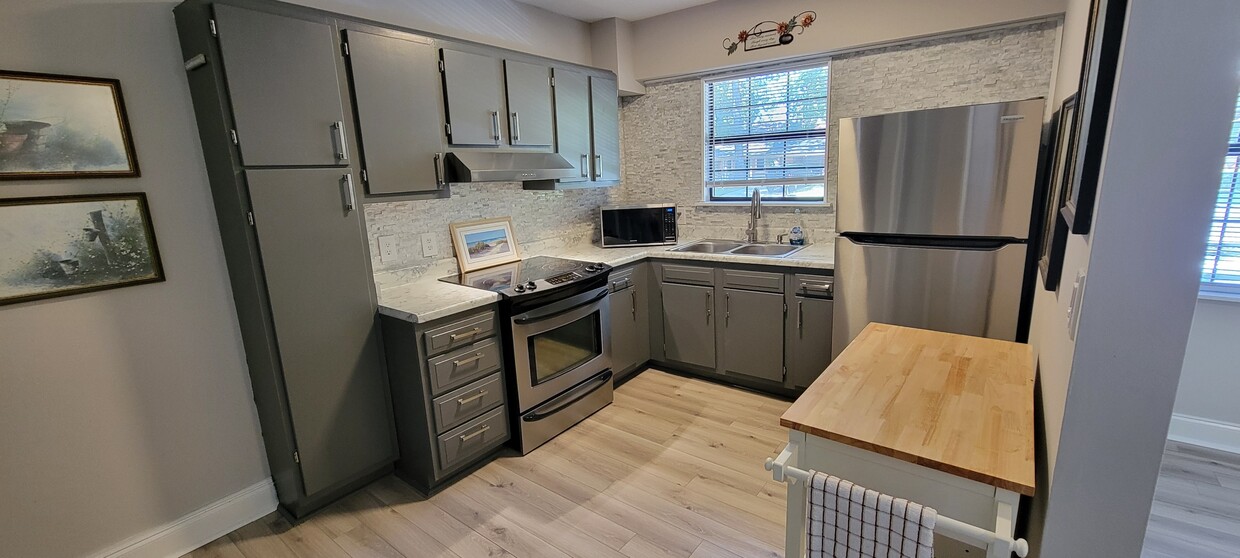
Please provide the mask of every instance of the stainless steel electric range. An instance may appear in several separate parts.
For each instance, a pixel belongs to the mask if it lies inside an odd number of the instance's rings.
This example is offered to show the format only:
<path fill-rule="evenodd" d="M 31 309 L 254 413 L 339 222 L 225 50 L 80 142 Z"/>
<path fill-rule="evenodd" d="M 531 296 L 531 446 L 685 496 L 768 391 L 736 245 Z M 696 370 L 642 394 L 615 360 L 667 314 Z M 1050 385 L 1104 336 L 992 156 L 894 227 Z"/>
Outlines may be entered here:
<path fill-rule="evenodd" d="M 610 349 L 608 275 L 612 268 L 605 264 L 550 257 L 533 257 L 509 264 L 442 279 L 447 282 L 493 291 L 501 295 L 501 320 L 508 367 L 507 382 L 510 394 L 515 394 L 513 425 L 514 438 L 522 454 L 529 452 L 610 403 L 613 397 Z"/>

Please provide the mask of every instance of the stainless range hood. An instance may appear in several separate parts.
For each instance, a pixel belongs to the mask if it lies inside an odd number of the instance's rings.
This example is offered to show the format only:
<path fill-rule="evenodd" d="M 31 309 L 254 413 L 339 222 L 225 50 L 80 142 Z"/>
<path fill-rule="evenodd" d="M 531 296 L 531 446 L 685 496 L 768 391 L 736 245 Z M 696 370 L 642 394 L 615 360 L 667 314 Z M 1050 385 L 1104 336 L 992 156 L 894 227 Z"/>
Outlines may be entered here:
<path fill-rule="evenodd" d="M 531 152 L 503 152 L 466 150 L 448 153 L 445 160 L 445 170 L 448 182 L 456 183 L 469 182 L 510 182 L 549 181 L 557 179 L 577 177 L 578 171 L 565 159 L 557 153 Z"/>

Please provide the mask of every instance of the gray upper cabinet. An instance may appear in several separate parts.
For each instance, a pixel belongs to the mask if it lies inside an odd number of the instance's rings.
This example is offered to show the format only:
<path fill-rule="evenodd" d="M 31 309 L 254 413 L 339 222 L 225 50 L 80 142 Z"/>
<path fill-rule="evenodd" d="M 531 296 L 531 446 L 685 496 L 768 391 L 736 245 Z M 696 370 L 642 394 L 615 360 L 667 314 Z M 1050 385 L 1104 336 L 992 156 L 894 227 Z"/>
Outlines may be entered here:
<path fill-rule="evenodd" d="M 784 296 L 778 293 L 758 292 L 726 288 L 722 292 L 722 323 L 720 329 L 719 348 L 722 372 L 726 375 L 738 375 L 770 381 L 783 382 L 784 327 L 780 327 L 784 322 Z"/>
<path fill-rule="evenodd" d="M 511 60 L 504 60 L 510 142 L 513 146 L 551 146 L 554 142 L 552 118 L 553 106 L 550 67 Z"/>
<path fill-rule="evenodd" d="M 348 60 L 360 136 L 359 148 L 367 191 L 372 194 L 421 193 L 438 191 L 443 187 L 441 167 L 444 145 L 441 132 L 443 123 L 437 53 L 430 39 L 409 35 L 380 35 L 348 29 L 345 33 L 349 53 Z"/>
<path fill-rule="evenodd" d="M 590 90 L 589 77 L 579 72 L 556 68 L 554 72 L 556 151 L 578 170 L 577 177 L 559 180 L 563 182 L 577 182 L 589 180 L 591 169 L 590 157 L 591 147 L 591 128 Z"/>
<path fill-rule="evenodd" d="M 714 287 L 662 283 L 663 316 L 663 323 L 665 354 L 667 360 L 713 369 L 716 363 L 715 350 Z"/>
<path fill-rule="evenodd" d="M 593 76 L 590 79 L 592 142 L 592 176 L 594 180 L 605 181 L 615 181 L 620 179 L 620 157 L 618 107 L 618 91 L 616 79 Z"/>
<path fill-rule="evenodd" d="M 499 145 L 503 143 L 504 79 L 502 61 L 493 57 L 449 49 L 441 49 L 444 95 L 446 99 L 449 143 L 456 145 Z"/>
<path fill-rule="evenodd" d="M 245 171 L 278 346 L 284 388 L 293 425 L 305 493 L 314 494 L 381 467 L 394 459 L 393 422 L 372 290 L 374 281 L 369 271 L 365 231 L 359 206 L 354 205 L 346 169 L 266 169 Z"/>
<path fill-rule="evenodd" d="M 313 21 L 275 15 L 217 3 L 214 8 L 224 68 L 242 162 L 246 166 L 323 166 L 349 164 L 347 134 L 337 69 L 339 50 L 333 26 L 324 21 Z"/>

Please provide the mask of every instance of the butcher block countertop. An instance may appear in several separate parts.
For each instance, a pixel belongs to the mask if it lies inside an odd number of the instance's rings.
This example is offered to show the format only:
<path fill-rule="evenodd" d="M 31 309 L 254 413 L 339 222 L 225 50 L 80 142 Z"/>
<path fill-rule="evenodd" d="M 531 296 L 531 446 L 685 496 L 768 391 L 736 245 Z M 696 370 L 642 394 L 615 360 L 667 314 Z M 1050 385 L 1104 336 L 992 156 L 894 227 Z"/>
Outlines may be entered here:
<path fill-rule="evenodd" d="M 871 323 L 781 417 L 782 426 L 1025 495 L 1033 495 L 1035 480 L 1034 431 L 1034 361 L 1031 348 L 1024 344 L 889 325 Z"/>

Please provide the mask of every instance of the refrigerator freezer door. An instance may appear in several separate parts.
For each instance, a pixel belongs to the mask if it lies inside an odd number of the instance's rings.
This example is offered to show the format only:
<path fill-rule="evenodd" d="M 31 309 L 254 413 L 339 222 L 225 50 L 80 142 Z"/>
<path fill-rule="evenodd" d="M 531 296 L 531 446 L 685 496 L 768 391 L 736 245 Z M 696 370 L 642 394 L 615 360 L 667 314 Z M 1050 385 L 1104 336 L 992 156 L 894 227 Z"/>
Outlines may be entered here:
<path fill-rule="evenodd" d="M 994 250 L 970 250 L 863 244 L 841 237 L 836 240 L 835 303 L 833 322 L 833 357 L 838 355 L 870 321 L 1006 340 L 1015 340 L 1027 246 L 1023 244 L 1008 244 Z"/>
<path fill-rule="evenodd" d="M 875 233 L 1027 238 L 1029 228 L 1044 104 L 1043 99 L 920 111 L 840 120 L 838 184 L 838 231 Z"/>

